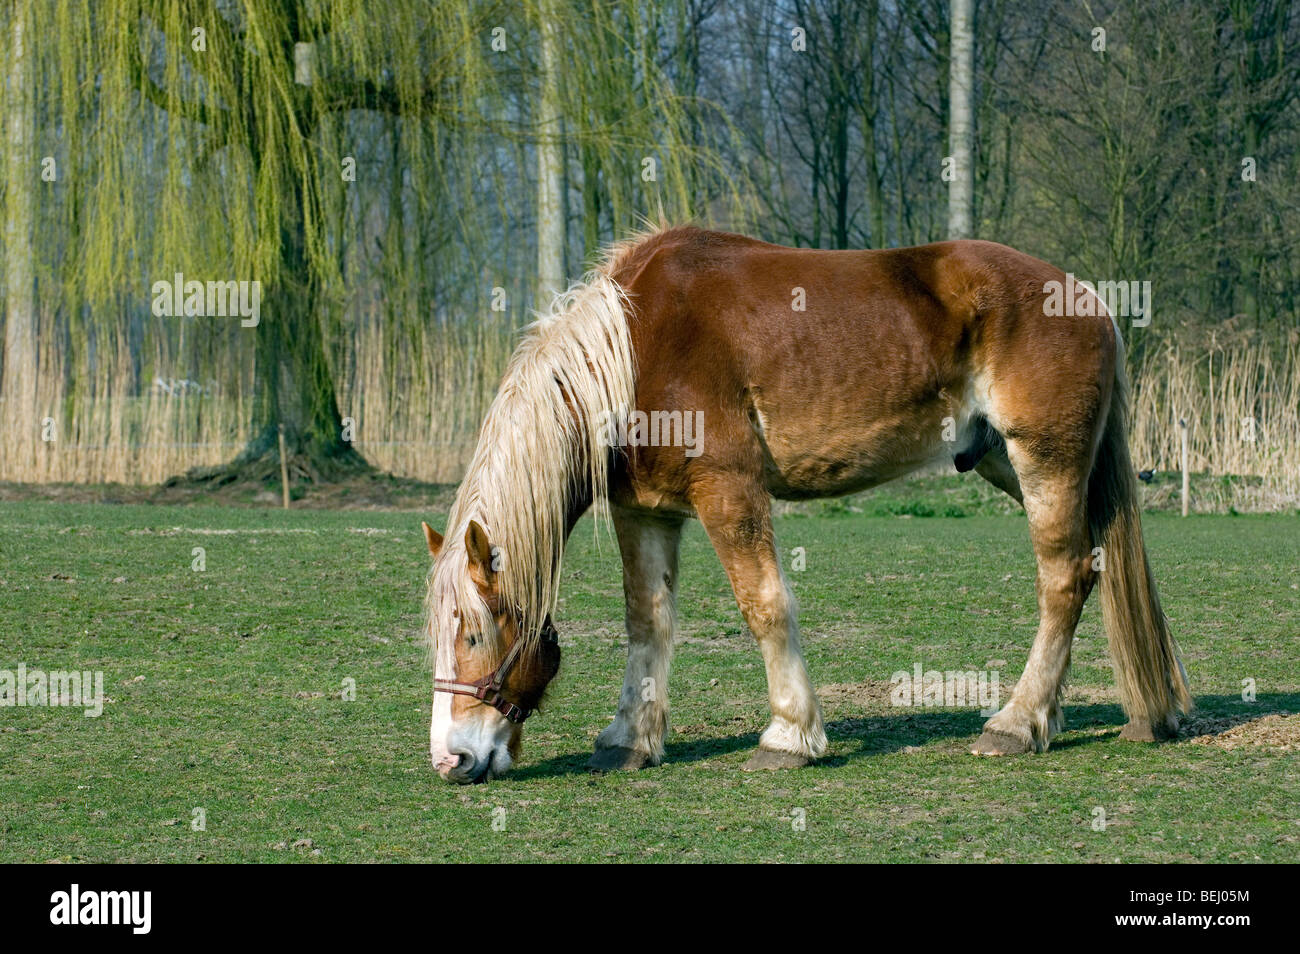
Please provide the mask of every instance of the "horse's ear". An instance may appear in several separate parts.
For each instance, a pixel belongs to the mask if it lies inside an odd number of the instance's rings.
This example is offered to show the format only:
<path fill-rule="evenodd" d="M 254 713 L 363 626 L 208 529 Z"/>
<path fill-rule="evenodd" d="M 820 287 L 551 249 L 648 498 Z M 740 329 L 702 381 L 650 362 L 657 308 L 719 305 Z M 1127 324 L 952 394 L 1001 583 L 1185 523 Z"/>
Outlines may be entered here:
<path fill-rule="evenodd" d="M 471 574 L 477 583 L 487 589 L 492 589 L 494 572 L 492 548 L 485 530 L 477 521 L 471 520 L 466 531 L 465 544 Z"/>
<path fill-rule="evenodd" d="M 421 523 L 429 552 L 435 558 L 437 557 L 443 544 L 443 537 L 439 534 L 426 522 Z"/>

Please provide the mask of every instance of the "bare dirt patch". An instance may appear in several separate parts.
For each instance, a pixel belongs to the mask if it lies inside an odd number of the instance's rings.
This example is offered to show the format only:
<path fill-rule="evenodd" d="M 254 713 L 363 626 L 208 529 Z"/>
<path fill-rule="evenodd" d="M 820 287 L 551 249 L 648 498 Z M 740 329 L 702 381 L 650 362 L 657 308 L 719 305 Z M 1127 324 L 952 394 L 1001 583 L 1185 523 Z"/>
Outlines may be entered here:
<path fill-rule="evenodd" d="M 1189 720 L 1180 731 L 1181 738 L 1193 744 L 1212 746 L 1227 750 L 1249 747 L 1259 747 L 1280 751 L 1300 751 L 1300 714 L 1279 712 L 1252 719 L 1244 716 L 1209 717 Z"/>
<path fill-rule="evenodd" d="M 816 693 L 823 702 L 859 706 L 870 706 L 889 703 L 890 695 L 895 686 L 891 681 L 868 680 L 861 683 L 837 683 L 824 685 L 816 688 Z"/>
<path fill-rule="evenodd" d="M 1079 686 L 1067 685 L 1063 694 L 1063 703 L 1067 705 L 1090 704 L 1118 704 L 1119 699 L 1117 690 L 1112 686 Z M 1013 685 L 1006 690 L 1008 695 L 1014 689 Z"/>

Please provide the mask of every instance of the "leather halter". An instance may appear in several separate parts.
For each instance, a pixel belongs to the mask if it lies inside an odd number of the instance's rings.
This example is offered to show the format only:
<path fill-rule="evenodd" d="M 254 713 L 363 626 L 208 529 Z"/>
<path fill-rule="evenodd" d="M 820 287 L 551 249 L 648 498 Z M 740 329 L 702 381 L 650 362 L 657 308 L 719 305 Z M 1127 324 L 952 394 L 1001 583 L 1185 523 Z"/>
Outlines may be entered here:
<path fill-rule="evenodd" d="M 518 636 L 501 662 L 492 672 L 471 683 L 434 679 L 434 691 L 469 696 L 492 707 L 513 723 L 522 724 L 535 709 L 522 708 L 504 698 L 501 692 L 504 683 L 521 654 L 526 640 L 523 636 Z M 559 639 L 553 627 L 547 620 L 542 632 L 542 640 L 551 641 Z M 500 611 L 497 600 L 488 600 L 488 607 L 495 613 Z"/>

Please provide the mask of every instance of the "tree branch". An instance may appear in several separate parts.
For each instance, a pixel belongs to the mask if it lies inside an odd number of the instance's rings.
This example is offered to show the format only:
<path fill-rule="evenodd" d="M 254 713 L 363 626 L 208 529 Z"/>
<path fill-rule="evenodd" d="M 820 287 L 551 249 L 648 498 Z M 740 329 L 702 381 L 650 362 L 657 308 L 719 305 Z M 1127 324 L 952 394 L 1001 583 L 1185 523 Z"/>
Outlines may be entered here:
<path fill-rule="evenodd" d="M 320 108 L 324 111 L 342 111 L 354 109 L 384 112 L 397 116 L 430 115 L 436 113 L 446 113 L 445 105 L 448 101 L 446 94 L 432 87 L 427 87 L 416 102 L 404 101 L 399 95 L 395 86 L 389 83 L 379 84 L 371 80 L 359 80 L 351 83 L 333 81 L 329 82 L 329 92 Z"/>

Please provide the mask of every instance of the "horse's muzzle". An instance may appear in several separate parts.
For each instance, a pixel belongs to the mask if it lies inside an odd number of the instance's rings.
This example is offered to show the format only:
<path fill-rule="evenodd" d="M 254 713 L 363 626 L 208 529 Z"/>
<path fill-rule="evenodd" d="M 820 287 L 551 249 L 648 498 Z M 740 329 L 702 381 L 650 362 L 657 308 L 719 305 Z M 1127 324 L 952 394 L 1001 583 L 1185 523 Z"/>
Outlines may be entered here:
<path fill-rule="evenodd" d="M 491 776 L 492 756 L 490 752 L 486 758 L 478 759 L 471 750 L 455 750 L 435 765 L 443 779 L 459 784 L 470 784 L 487 781 Z"/>

